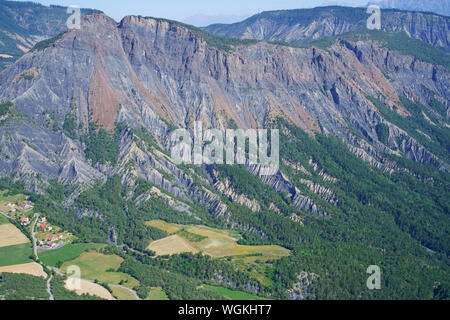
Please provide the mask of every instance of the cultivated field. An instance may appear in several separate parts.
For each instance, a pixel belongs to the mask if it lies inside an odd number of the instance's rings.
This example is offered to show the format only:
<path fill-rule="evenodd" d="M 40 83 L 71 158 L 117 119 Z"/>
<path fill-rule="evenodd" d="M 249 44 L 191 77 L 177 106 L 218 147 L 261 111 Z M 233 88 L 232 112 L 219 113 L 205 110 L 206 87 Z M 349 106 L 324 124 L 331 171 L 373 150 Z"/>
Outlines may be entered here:
<path fill-rule="evenodd" d="M 155 301 L 169 300 L 166 294 L 163 290 L 164 289 L 157 287 L 159 288 L 151 288 L 151 289 L 148 296 L 145 300 L 157 300 Z"/>
<path fill-rule="evenodd" d="M 146 225 L 151 226 L 164 231 L 169 234 L 173 234 L 177 232 L 183 228 L 183 226 L 178 225 L 170 223 L 160 220 L 152 220 L 154 221 L 147 222 Z"/>
<path fill-rule="evenodd" d="M 151 243 L 148 249 L 154 251 L 159 255 L 176 254 L 186 252 L 201 252 L 215 258 L 230 257 L 245 257 L 251 260 L 259 260 L 263 261 L 279 259 L 290 254 L 289 250 L 279 246 L 254 246 L 238 245 L 237 242 L 240 238 L 240 235 L 233 231 L 215 229 L 204 226 L 188 226 L 172 224 L 157 220 L 146 223 L 148 225 L 163 230 L 172 235 L 171 236 Z"/>
<path fill-rule="evenodd" d="M 10 266 L 0 267 L 0 273 L 4 272 L 8 273 L 27 274 L 34 276 L 47 278 L 47 274 L 44 272 L 43 267 L 39 264 L 35 262 L 30 263 Z"/>
<path fill-rule="evenodd" d="M 79 295 L 88 294 L 92 295 L 108 300 L 115 300 L 114 298 L 108 290 L 101 286 L 92 282 L 85 280 L 80 280 L 81 288 L 76 288 L 72 287 L 72 282 L 68 280 L 66 280 L 65 285 L 66 289 L 71 290 L 69 291 L 74 291 Z"/>
<path fill-rule="evenodd" d="M 117 270 L 123 261 L 121 257 L 114 255 L 104 255 L 94 251 L 90 251 L 82 254 L 76 259 L 65 262 L 60 269 L 64 272 L 66 272 L 68 267 L 74 265 L 78 266 L 81 270 L 81 278 L 94 281 L 95 280 L 103 283 L 121 285 L 131 289 L 139 285 L 138 281 L 127 274 L 119 272 L 113 272 L 109 270 Z"/>
<path fill-rule="evenodd" d="M 130 301 L 136 300 L 136 298 L 132 293 L 127 290 L 123 288 L 119 287 L 110 286 L 113 295 L 117 300 L 121 300 Z"/>
<path fill-rule="evenodd" d="M 32 250 L 31 245 L 27 243 L 28 244 L 13 245 L 15 246 L 0 247 L 0 266 L 10 266 L 14 265 L 25 264 L 31 262 L 30 256 L 32 255 Z"/>
<path fill-rule="evenodd" d="M 157 256 L 170 255 L 182 253 L 187 252 L 195 253 L 200 252 L 191 245 L 188 241 L 181 237 L 177 235 L 173 235 L 163 239 L 152 242 L 148 247 L 148 249 L 154 251 Z"/>
<path fill-rule="evenodd" d="M 78 244 L 68 244 L 61 248 L 53 250 L 43 251 L 39 253 L 39 257 L 43 263 L 47 265 L 54 266 L 58 266 L 65 262 L 76 258 L 80 256 L 84 252 L 88 250 L 97 249 L 105 246 L 101 244 L 85 243 L 80 243 Z"/>
<path fill-rule="evenodd" d="M 18 229 L 13 225 L 8 223 L 6 224 L 1 224 L 0 227 L 0 247 L 4 247 L 16 245 L 21 244 L 28 243 L 30 242 L 28 238 Z"/>

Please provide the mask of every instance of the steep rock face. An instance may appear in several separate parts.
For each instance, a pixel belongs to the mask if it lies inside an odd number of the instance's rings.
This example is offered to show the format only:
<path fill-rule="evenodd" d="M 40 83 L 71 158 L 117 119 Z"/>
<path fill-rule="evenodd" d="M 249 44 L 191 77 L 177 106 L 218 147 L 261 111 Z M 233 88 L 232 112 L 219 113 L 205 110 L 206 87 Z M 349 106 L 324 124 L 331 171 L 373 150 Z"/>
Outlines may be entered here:
<path fill-rule="evenodd" d="M 399 95 L 427 103 L 427 95 L 422 86 L 431 90 L 440 101 L 447 102 L 450 96 L 448 85 L 449 72 L 445 67 L 436 66 L 388 50 L 373 42 L 338 41 L 327 51 L 314 48 L 294 48 L 263 43 L 236 47 L 230 52 L 221 51 L 209 45 L 187 28 L 176 23 L 148 18 L 127 17 L 119 24 L 102 13 L 84 17 L 81 30 L 73 30 L 43 50 L 29 53 L 0 74 L 0 102 L 12 101 L 19 116 L 6 115 L 0 126 L 0 174 L 25 179 L 34 185 L 38 184 L 37 173 L 45 179 L 56 179 L 64 183 L 89 183 L 118 173 L 125 185 L 132 185 L 137 178 L 145 179 L 182 200 L 197 200 L 218 215 L 227 216 L 227 207 L 221 201 L 221 195 L 194 183 L 194 179 L 172 163 L 169 158 L 158 151 L 139 148 L 131 130 L 123 132 L 119 142 L 119 158 L 117 164 L 95 165 L 86 158 L 86 146 L 79 138 L 93 130 L 88 122 L 96 121 L 111 133 L 119 121 L 130 127 L 144 128 L 153 134 L 160 146 L 168 149 L 170 128 L 174 125 L 191 129 L 194 121 L 202 121 L 205 127 L 228 128 L 231 119 L 242 129 L 268 127 L 276 117 L 282 117 L 302 128 L 311 135 L 321 132 L 343 139 L 351 150 L 375 167 L 391 169 L 380 153 L 403 152 L 408 158 L 427 163 L 437 163 L 436 157 L 398 127 L 385 120 L 377 108 L 366 96 L 376 97 L 403 117 L 409 117 L 410 113 L 401 103 Z M 277 190 L 291 195 L 294 204 L 299 208 L 319 215 L 324 214 L 313 200 L 303 194 L 280 173 L 272 177 L 262 176 L 257 168 L 248 167 L 249 171 Z M 389 130 L 389 143 L 385 145 L 379 141 L 375 127 L 381 123 L 387 123 Z M 76 122 L 72 139 L 62 128 L 70 116 Z M 34 71 L 32 78 L 19 76 L 30 70 Z M 130 161 L 136 162 L 136 168 L 126 168 Z M 334 180 L 323 172 L 324 182 Z M 445 118 L 440 125 L 447 124 Z"/>
<path fill-rule="evenodd" d="M 285 42 L 290 44 L 301 45 L 309 41 L 319 39 L 324 37 L 340 35 L 348 32 L 366 30 L 367 22 L 370 15 L 366 13 L 366 8 L 329 7 L 320 8 L 277 11 L 264 12 L 237 23 L 228 25 L 222 24 L 212 25 L 205 28 L 207 30 L 218 35 L 235 38 Z M 435 46 L 449 48 L 450 44 L 449 30 L 450 26 L 450 18 L 434 14 L 415 12 L 407 12 L 396 10 L 382 10 L 381 27 L 383 32 L 393 33 L 404 32 L 411 38 L 418 39 Z"/>
<path fill-rule="evenodd" d="M 249 208 L 251 210 L 255 212 L 261 210 L 261 206 L 260 205 L 256 200 L 252 200 L 248 198 L 244 195 L 242 194 L 238 194 L 231 188 L 230 181 L 226 178 L 224 182 L 219 181 L 213 186 L 232 201 L 245 206 Z"/>
<path fill-rule="evenodd" d="M 308 298 L 309 294 L 309 288 L 314 281 L 320 277 L 317 274 L 305 272 L 306 271 L 302 271 L 299 273 L 295 275 L 297 275 L 297 279 L 298 281 L 294 284 L 292 289 L 287 290 L 287 294 L 291 300 L 305 300 Z"/>
<path fill-rule="evenodd" d="M 261 173 L 265 171 L 263 171 L 260 165 L 254 165 L 250 166 L 247 166 L 247 170 L 253 174 L 258 177 L 266 184 L 270 186 L 275 190 L 279 192 L 283 192 L 287 194 L 292 200 L 293 205 L 300 210 L 307 211 L 319 216 L 327 216 L 328 213 L 320 211 L 318 206 L 314 202 L 310 197 L 304 196 L 300 190 L 292 184 L 286 176 L 281 172 L 277 172 L 277 174 L 268 176 Z"/>

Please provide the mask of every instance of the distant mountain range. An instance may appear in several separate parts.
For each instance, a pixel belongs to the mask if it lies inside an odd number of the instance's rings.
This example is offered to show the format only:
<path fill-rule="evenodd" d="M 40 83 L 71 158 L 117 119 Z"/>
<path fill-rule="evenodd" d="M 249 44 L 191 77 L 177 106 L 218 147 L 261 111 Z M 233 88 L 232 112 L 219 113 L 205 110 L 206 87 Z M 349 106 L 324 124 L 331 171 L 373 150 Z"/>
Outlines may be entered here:
<path fill-rule="evenodd" d="M 431 12 L 443 15 L 450 16 L 450 0 L 422 0 L 424 1 L 416 0 L 383 0 L 381 1 L 370 1 L 369 4 L 374 4 L 378 5 L 382 8 L 392 8 L 411 11 L 416 11 Z"/>
<path fill-rule="evenodd" d="M 313 41 L 350 32 L 367 31 L 367 20 L 369 16 L 364 8 L 354 8 L 335 6 L 331 7 L 319 7 L 311 9 L 284 10 L 264 12 L 253 16 L 241 22 L 230 24 L 214 24 L 203 29 L 221 36 L 236 38 L 282 42 L 297 46 L 308 45 Z M 383 11 L 381 22 L 382 31 L 388 33 L 403 33 L 408 36 L 436 46 L 450 48 L 450 24 L 448 18 L 419 12 L 407 12 L 393 9 Z"/>

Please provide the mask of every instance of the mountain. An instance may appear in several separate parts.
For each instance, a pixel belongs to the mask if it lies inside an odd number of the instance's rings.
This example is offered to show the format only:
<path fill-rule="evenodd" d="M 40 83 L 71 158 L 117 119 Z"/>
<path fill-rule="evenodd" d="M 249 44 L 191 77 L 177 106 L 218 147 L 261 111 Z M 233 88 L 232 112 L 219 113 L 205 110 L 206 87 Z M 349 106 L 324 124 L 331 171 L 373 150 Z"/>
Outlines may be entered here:
<path fill-rule="evenodd" d="M 80 241 L 110 244 L 109 250 L 124 257 L 120 270 L 139 279 L 142 291 L 161 286 L 171 299 L 218 298 L 201 290 L 203 284 L 219 285 L 275 299 L 440 299 L 448 292 L 449 216 L 449 57 L 444 40 L 430 30 L 441 30 L 431 21 L 427 26 L 430 43 L 443 45 L 442 49 L 399 33 L 356 32 L 324 40 L 304 48 L 266 42 L 225 38 L 176 21 L 134 16 L 125 17 L 119 24 L 104 14 L 85 15 L 80 30 L 71 30 L 50 41 L 40 43 L 0 74 L 0 189 L 25 192 L 49 221 L 75 234 Z M 170 156 L 170 133 L 178 127 L 193 130 L 195 121 L 202 121 L 206 128 L 280 128 L 280 170 L 273 176 L 263 176 L 260 165 L 175 165 Z M 289 250 L 289 256 L 281 258 L 253 255 L 212 258 L 196 255 L 150 258 L 146 250 L 149 242 L 164 237 L 165 233 L 145 223 L 157 219 L 172 223 L 230 229 L 241 235 L 239 244 L 250 246 L 277 245 Z M 383 290 L 369 291 L 366 285 L 366 269 L 375 263 L 383 268 Z M 182 229 L 193 242 L 203 240 Z M 411 30 L 420 30 L 422 17 Z"/>
<path fill-rule="evenodd" d="M 32 2 L 21 2 L 0 0 L 0 70 L 9 65 L 31 49 L 37 42 L 53 37 L 67 29 L 66 22 L 69 17 L 67 13 L 67 7 L 53 6 L 45 6 Z M 94 10 L 88 9 L 81 9 L 81 15 L 94 12 Z"/>
<path fill-rule="evenodd" d="M 204 30 L 223 36 L 235 38 L 261 40 L 286 43 L 299 46 L 307 45 L 312 41 L 325 37 L 339 35 L 350 32 L 354 32 L 367 30 L 367 21 L 369 17 L 365 8 L 331 7 L 319 7 L 311 9 L 285 10 L 264 12 L 253 16 L 241 22 L 228 25 L 218 24 L 208 26 Z M 417 12 L 407 12 L 389 9 L 382 11 L 381 27 L 383 32 L 392 33 L 404 33 L 412 38 L 421 40 L 432 45 L 443 47 L 448 49 L 450 45 L 449 29 L 450 21 L 449 17 Z"/>
<path fill-rule="evenodd" d="M 404 0 L 384 0 L 382 1 L 372 1 L 368 3 L 371 4 L 378 5 L 382 8 L 394 9 L 398 9 L 412 11 L 433 12 L 441 15 L 450 16 L 450 1 L 446 0 L 430 0 L 426 1 Z"/>

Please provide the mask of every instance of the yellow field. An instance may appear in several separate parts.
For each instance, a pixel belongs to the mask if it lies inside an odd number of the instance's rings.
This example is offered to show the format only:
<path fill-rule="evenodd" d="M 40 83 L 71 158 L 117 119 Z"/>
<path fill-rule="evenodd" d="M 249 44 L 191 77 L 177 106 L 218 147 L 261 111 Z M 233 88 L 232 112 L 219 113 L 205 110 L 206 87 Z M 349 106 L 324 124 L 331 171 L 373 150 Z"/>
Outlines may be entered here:
<path fill-rule="evenodd" d="M 152 221 L 146 222 L 146 225 L 149 226 L 154 227 L 163 231 L 164 231 L 169 234 L 173 234 L 177 232 L 182 229 L 182 226 L 181 226 L 174 224 L 168 223 L 164 221 L 160 220 L 154 220 Z"/>
<path fill-rule="evenodd" d="M 74 265 L 78 266 L 81 270 L 81 278 L 91 280 L 98 280 L 99 282 L 118 285 L 122 282 L 123 286 L 131 289 L 139 285 L 138 281 L 127 274 L 119 272 L 106 272 L 110 269 L 117 270 L 123 261 L 121 257 L 114 255 L 104 255 L 94 251 L 90 251 L 82 254 L 78 258 L 64 263 L 61 267 L 62 272 L 66 272 L 68 267 Z"/>
<path fill-rule="evenodd" d="M 182 253 L 186 252 L 197 253 L 198 251 L 197 249 L 190 245 L 190 243 L 186 240 L 177 235 L 175 235 L 159 240 L 153 242 L 146 248 L 155 252 L 157 256 L 170 255 Z"/>
<path fill-rule="evenodd" d="M 43 267 L 39 264 L 35 262 L 30 263 L 3 267 L 0 267 L 0 273 L 4 272 L 11 273 L 23 274 L 27 274 L 39 277 L 44 277 L 45 279 L 48 275 L 44 272 Z"/>
<path fill-rule="evenodd" d="M 65 284 L 66 289 L 71 290 L 69 291 L 74 291 L 79 295 L 88 294 L 92 295 L 108 300 L 115 300 L 115 299 L 108 290 L 101 286 L 92 282 L 85 280 L 80 280 L 80 288 L 76 288 L 72 287 L 73 283 L 71 281 L 67 280 L 66 279 Z"/>
<path fill-rule="evenodd" d="M 30 242 L 28 238 L 24 235 L 23 235 L 21 231 L 11 224 L 3 224 L 1 225 L 0 226 L 0 247 L 4 247 L 16 245 L 21 244 L 28 243 Z"/>
<path fill-rule="evenodd" d="M 201 252 L 215 258 L 230 257 L 244 257 L 250 261 L 247 262 L 258 260 L 262 261 L 276 259 L 290 255 L 289 250 L 279 246 L 246 246 L 237 244 L 240 238 L 240 235 L 232 231 L 215 229 L 204 226 L 187 226 L 167 223 L 162 221 L 151 221 L 146 224 L 167 232 L 172 235 L 183 229 L 192 234 L 207 237 L 199 242 L 193 242 L 186 239 L 177 234 L 151 243 L 148 249 L 155 251 L 157 255 L 176 254 L 186 252 Z"/>

